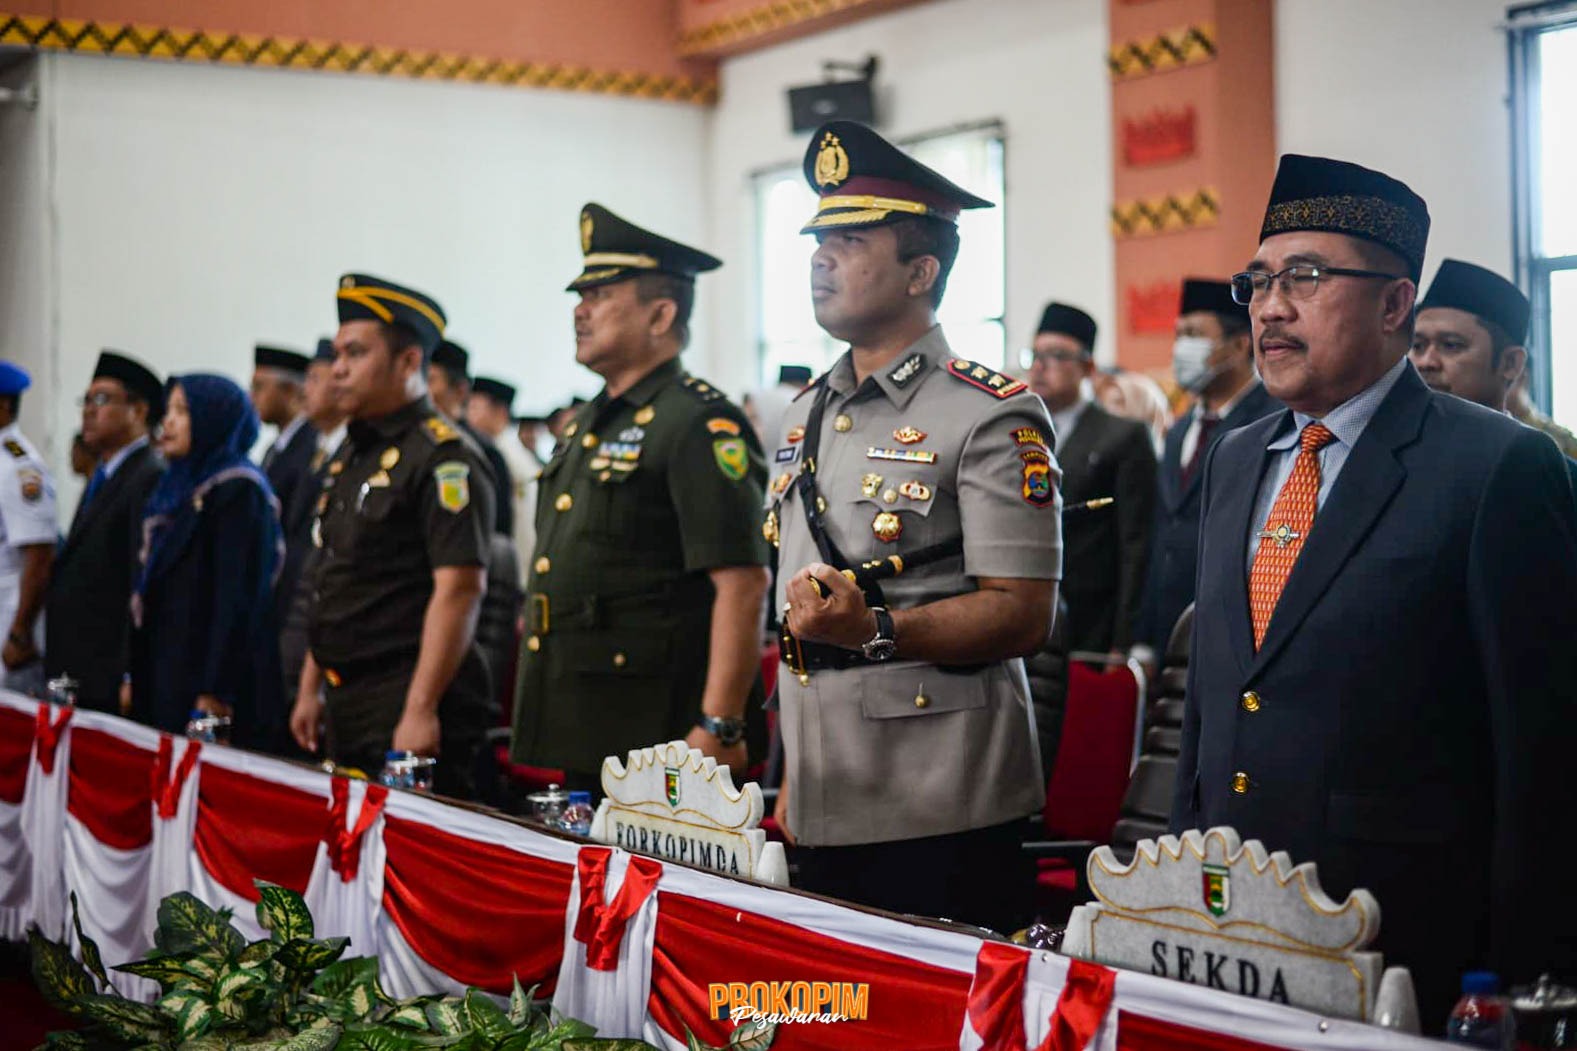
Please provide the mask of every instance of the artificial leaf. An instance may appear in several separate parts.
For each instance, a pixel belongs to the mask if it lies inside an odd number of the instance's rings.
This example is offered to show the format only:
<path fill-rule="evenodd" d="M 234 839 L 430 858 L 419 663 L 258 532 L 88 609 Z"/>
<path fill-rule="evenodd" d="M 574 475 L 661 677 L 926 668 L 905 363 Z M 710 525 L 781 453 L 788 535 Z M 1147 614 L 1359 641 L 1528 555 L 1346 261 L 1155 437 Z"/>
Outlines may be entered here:
<path fill-rule="evenodd" d="M 234 1051 L 331 1051 L 341 1040 L 341 1030 L 339 1026 L 330 1025 L 319 1028 L 311 1028 L 285 1040 L 255 1042 L 235 1045 Z"/>
<path fill-rule="evenodd" d="M 184 1040 L 178 1045 L 177 1051 L 229 1051 L 232 1041 L 223 1036 L 210 1032 L 192 1039 Z"/>
<path fill-rule="evenodd" d="M 205 989 L 211 986 L 218 976 L 220 964 L 210 956 L 195 953 L 189 955 L 183 965 L 188 976 L 202 983 Z"/>
<path fill-rule="evenodd" d="M 398 1005 L 382 1018 L 385 1024 L 396 1025 L 421 1031 L 425 1031 L 430 1027 L 424 1005 L 411 1003 Z"/>
<path fill-rule="evenodd" d="M 302 896 L 295 891 L 261 880 L 253 880 L 261 896 L 257 905 L 257 917 L 259 925 L 270 933 L 270 938 L 273 942 L 282 944 L 297 939 L 312 940 L 315 934 L 313 920 Z"/>
<path fill-rule="evenodd" d="M 156 955 L 143 960 L 117 966 L 113 969 L 157 982 L 163 992 L 169 992 L 177 983 L 190 976 L 185 964 L 188 958 L 187 954 L 179 955 Z"/>
<path fill-rule="evenodd" d="M 272 959 L 278 948 L 273 941 L 259 941 L 250 944 L 238 955 L 236 961 L 240 966 L 250 968 L 257 968 Z"/>
<path fill-rule="evenodd" d="M 728 1047 L 734 1051 L 767 1051 L 771 1046 L 775 1038 L 776 1024 L 757 1019 L 752 1019 L 738 1026 L 730 1036 Z"/>
<path fill-rule="evenodd" d="M 349 943 L 348 938 L 338 937 L 319 941 L 315 940 L 298 939 L 282 944 L 274 958 L 288 968 L 299 973 L 316 971 L 335 961 L 344 951 Z"/>
<path fill-rule="evenodd" d="M 80 998 L 77 1002 L 81 1009 L 81 1016 L 102 1025 L 118 1037 L 134 1044 L 163 1040 L 173 1027 L 171 1018 L 157 1007 L 128 1000 L 115 996 L 92 994 Z"/>
<path fill-rule="evenodd" d="M 686 1036 L 686 1051 L 713 1051 L 706 1045 L 702 1044 L 698 1037 L 686 1026 L 685 1028 Z"/>
<path fill-rule="evenodd" d="M 176 1016 L 178 1038 L 184 1040 L 199 1037 L 207 1031 L 213 1019 L 213 1008 L 207 1001 L 200 998 L 193 998 Z"/>
<path fill-rule="evenodd" d="M 339 960 L 324 968 L 311 984 L 312 993 L 328 997 L 339 997 L 356 985 L 375 985 L 378 979 L 378 960 L 374 957 L 356 957 Z"/>
<path fill-rule="evenodd" d="M 86 1036 L 79 1031 L 73 1030 L 50 1031 L 46 1036 L 44 1047 L 56 1051 L 89 1051 L 90 1045 Z"/>
<path fill-rule="evenodd" d="M 82 927 L 78 907 L 76 893 L 73 889 L 69 896 L 73 925 L 79 945 L 82 961 L 89 971 L 98 978 L 101 987 L 114 990 L 107 976 L 98 947 L 94 941 L 85 934 Z"/>
<path fill-rule="evenodd" d="M 579 1038 L 564 1041 L 560 1046 L 563 1051 L 660 1051 L 656 1046 L 639 1039 L 623 1038 Z"/>
<path fill-rule="evenodd" d="M 513 1033 L 514 1028 L 505 1012 L 481 990 L 473 988 L 467 992 L 464 1002 L 464 1010 L 471 1029 L 479 1033 L 489 1041 L 499 1041 Z"/>
<path fill-rule="evenodd" d="M 73 1014 L 79 1013 L 75 1005 L 80 998 L 94 994 L 95 988 L 87 970 L 71 953 L 65 945 L 46 939 L 35 925 L 28 930 L 31 959 L 31 969 L 35 985 L 53 1006 Z"/>
<path fill-rule="evenodd" d="M 461 1006 L 457 1003 L 446 1000 L 426 1005 L 426 1012 L 430 1027 L 434 1032 L 444 1035 L 456 1036 L 467 1031 L 468 1027 Z"/>
<path fill-rule="evenodd" d="M 454 1039 L 428 1037 L 405 1029 L 392 1028 L 385 1025 L 348 1027 L 335 1051 L 417 1051 L 421 1049 L 454 1046 Z"/>
<path fill-rule="evenodd" d="M 525 1025 L 532 1017 L 534 996 L 538 986 L 534 985 L 530 990 L 523 990 L 518 979 L 518 975 L 512 975 L 513 985 L 510 997 L 508 1012 L 509 1021 L 517 1027 Z"/>
<path fill-rule="evenodd" d="M 263 975 L 255 969 L 249 969 L 238 966 L 223 970 L 214 983 L 213 994 L 216 1001 L 221 1002 L 239 997 L 249 986 L 260 984 L 264 981 Z"/>
<path fill-rule="evenodd" d="M 163 898 L 158 908 L 155 941 L 158 948 L 167 953 L 189 952 L 210 948 L 212 943 L 207 933 L 218 921 L 217 913 L 189 892 L 179 892 Z"/>

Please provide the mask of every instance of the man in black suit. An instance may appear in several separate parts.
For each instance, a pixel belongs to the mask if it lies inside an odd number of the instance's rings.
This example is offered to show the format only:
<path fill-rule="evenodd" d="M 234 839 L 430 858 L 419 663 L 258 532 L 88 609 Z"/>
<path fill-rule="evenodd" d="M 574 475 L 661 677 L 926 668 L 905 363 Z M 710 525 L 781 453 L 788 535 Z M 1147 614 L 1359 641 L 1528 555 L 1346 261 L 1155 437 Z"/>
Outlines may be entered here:
<path fill-rule="evenodd" d="M 284 624 L 310 537 L 298 530 L 293 536 L 286 518 L 292 505 L 311 488 L 310 463 L 317 445 L 317 433 L 304 410 L 304 386 L 310 359 L 301 353 L 258 344 L 254 351 L 254 371 L 250 388 L 251 399 L 261 422 L 277 429 L 275 440 L 264 453 L 261 465 L 276 496 L 285 534 L 286 552 L 275 588 L 276 624 Z"/>
<path fill-rule="evenodd" d="M 1089 379 L 1094 369 L 1093 350 L 1097 329 L 1095 320 L 1077 307 L 1052 302 L 1046 309 L 1025 364 L 1029 386 L 1044 400 L 1053 424 L 1056 460 L 1062 469 L 1062 495 L 1065 509 L 1094 499 L 1115 498 L 1112 506 L 1065 513 L 1062 593 L 1068 605 L 1067 638 L 1069 649 L 1124 656 L 1130 646 L 1143 592 L 1155 497 L 1156 459 L 1149 432 L 1143 423 L 1111 414 L 1094 401 Z"/>
<path fill-rule="evenodd" d="M 79 704 L 96 710 L 117 711 L 127 664 L 130 618 L 128 602 L 137 569 L 144 506 L 165 465 L 149 446 L 150 422 L 162 418 L 164 390 L 159 378 L 144 365 L 119 353 L 102 352 L 82 404 L 82 438 L 99 458 L 64 541 L 56 556 L 46 604 L 46 674 L 52 678 L 65 674 L 77 680 Z"/>
<path fill-rule="evenodd" d="M 1174 377 L 1181 388 L 1196 395 L 1195 405 L 1168 429 L 1158 472 L 1158 493 L 1147 579 L 1136 639 L 1136 656 L 1151 666 L 1165 649 L 1175 623 L 1194 598 L 1200 507 L 1200 471 L 1210 448 L 1225 433 L 1260 418 L 1281 407 L 1265 390 L 1254 370 L 1248 310 L 1234 302 L 1229 282 L 1190 278 L 1183 283 L 1173 359 Z"/>
<path fill-rule="evenodd" d="M 1354 886 L 1371 889 L 1384 913 L 1377 945 L 1390 963 L 1411 967 L 1425 1027 L 1439 1031 L 1466 970 L 1488 966 L 1508 982 L 1526 982 L 1545 970 L 1571 976 L 1577 955 L 1577 903 L 1558 857 L 1577 808 L 1577 782 L 1568 769 L 1577 753 L 1577 603 L 1577 517 L 1563 459 L 1547 437 L 1480 406 L 1430 391 L 1406 359 L 1429 218 L 1424 202 L 1400 182 L 1352 164 L 1290 155 L 1281 161 L 1255 260 L 1233 280 L 1238 299 L 1250 303 L 1257 366 L 1267 390 L 1290 408 L 1222 437 L 1206 461 L 1197 601 L 1172 829 L 1225 825 L 1319 868 L 1320 884 L 1339 901 Z"/>
<path fill-rule="evenodd" d="M 1510 399 L 1527 366 L 1526 342 L 1531 311 L 1530 301 L 1515 285 L 1490 270 L 1460 260 L 1445 259 L 1418 308 L 1410 359 L 1422 379 L 1434 390 L 1462 397 L 1498 412 L 1507 412 Z M 1577 488 L 1577 461 L 1567 457 L 1568 474 Z"/>
<path fill-rule="evenodd" d="M 512 478 L 505 460 L 492 439 L 474 429 L 468 421 L 466 405 L 472 391 L 468 352 L 462 346 L 444 339 L 433 352 L 426 371 L 430 396 L 437 408 L 447 416 L 479 446 L 485 458 L 494 486 L 494 492 L 500 494 L 495 503 L 494 532 L 513 537 L 513 503 L 507 496 L 512 490 Z"/>

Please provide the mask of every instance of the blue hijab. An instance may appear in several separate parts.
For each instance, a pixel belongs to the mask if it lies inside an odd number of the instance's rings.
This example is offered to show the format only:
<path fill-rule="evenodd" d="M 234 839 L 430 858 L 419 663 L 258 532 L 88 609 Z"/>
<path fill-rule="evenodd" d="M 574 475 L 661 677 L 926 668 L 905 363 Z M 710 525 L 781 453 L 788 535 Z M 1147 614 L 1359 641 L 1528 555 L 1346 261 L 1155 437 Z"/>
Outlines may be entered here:
<path fill-rule="evenodd" d="M 269 546 L 277 555 L 270 573 L 276 572 L 283 541 L 275 496 L 264 473 L 247 458 L 259 434 L 260 422 L 246 392 L 231 380 L 214 374 L 195 373 L 172 377 L 167 384 L 166 399 L 177 385 L 184 391 L 190 417 L 190 447 L 187 455 L 171 461 L 145 506 L 143 523 L 144 555 L 135 590 L 138 595 L 145 593 L 149 583 L 174 562 L 194 534 L 200 512 L 196 500 L 213 485 L 236 478 L 246 478 L 261 488 L 275 506 L 276 513 L 268 516 Z"/>

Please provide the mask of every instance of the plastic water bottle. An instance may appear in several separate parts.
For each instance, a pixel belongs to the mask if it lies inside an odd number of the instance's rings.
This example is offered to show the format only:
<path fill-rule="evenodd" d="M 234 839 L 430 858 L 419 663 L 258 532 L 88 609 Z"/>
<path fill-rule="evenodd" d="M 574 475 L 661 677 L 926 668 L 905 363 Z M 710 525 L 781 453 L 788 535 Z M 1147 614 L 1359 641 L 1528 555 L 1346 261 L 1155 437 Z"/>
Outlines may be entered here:
<path fill-rule="evenodd" d="M 1499 995 L 1499 981 L 1496 973 L 1485 971 L 1465 972 L 1461 983 L 1462 995 L 1452 1011 L 1446 1027 L 1446 1041 L 1502 1051 L 1515 1051 L 1515 1023 L 1508 999 Z"/>
<path fill-rule="evenodd" d="M 419 756 L 405 750 L 388 750 L 385 765 L 378 781 L 388 787 L 424 791 L 431 791 L 436 760 L 431 757 Z"/>
<path fill-rule="evenodd" d="M 186 738 L 205 743 L 228 744 L 231 721 L 229 717 L 214 715 L 200 709 L 192 709 L 189 714 L 189 719 L 185 731 Z"/>
<path fill-rule="evenodd" d="M 62 706 L 74 706 L 77 702 L 79 685 L 78 681 L 67 675 L 62 675 L 48 681 L 46 687 L 49 703 Z"/>
<path fill-rule="evenodd" d="M 558 819 L 558 826 L 563 831 L 582 836 L 589 836 L 595 813 L 590 802 L 590 793 L 586 791 L 570 791 L 569 802 Z"/>

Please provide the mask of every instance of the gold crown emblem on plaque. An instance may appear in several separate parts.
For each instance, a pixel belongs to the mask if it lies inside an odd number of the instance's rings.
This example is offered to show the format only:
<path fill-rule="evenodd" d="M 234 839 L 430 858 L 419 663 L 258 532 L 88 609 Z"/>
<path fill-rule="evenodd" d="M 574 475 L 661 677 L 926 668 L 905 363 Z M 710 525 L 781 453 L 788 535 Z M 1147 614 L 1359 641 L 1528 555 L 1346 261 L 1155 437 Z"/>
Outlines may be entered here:
<path fill-rule="evenodd" d="M 814 178 L 818 187 L 835 186 L 848 178 L 849 172 L 849 159 L 837 136 L 829 132 L 824 137 L 815 161 Z"/>
<path fill-rule="evenodd" d="M 594 226 L 592 217 L 589 212 L 582 212 L 580 220 L 580 237 L 583 254 L 590 254 Z"/>

